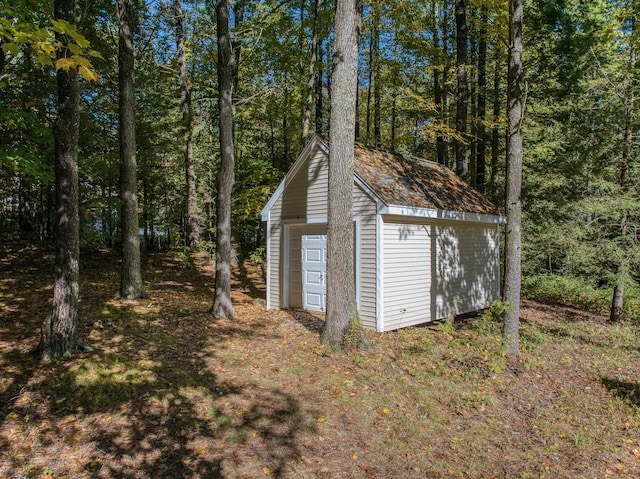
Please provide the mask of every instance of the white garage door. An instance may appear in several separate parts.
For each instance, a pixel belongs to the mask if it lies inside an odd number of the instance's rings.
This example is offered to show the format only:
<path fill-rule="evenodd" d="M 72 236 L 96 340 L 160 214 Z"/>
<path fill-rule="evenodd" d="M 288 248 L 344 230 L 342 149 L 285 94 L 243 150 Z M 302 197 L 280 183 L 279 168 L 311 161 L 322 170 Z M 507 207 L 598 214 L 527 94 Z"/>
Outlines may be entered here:
<path fill-rule="evenodd" d="M 326 307 L 326 235 L 319 235 L 303 234 L 301 238 L 301 252 L 302 286 L 303 308 L 308 310 L 321 311 L 325 311 Z"/>

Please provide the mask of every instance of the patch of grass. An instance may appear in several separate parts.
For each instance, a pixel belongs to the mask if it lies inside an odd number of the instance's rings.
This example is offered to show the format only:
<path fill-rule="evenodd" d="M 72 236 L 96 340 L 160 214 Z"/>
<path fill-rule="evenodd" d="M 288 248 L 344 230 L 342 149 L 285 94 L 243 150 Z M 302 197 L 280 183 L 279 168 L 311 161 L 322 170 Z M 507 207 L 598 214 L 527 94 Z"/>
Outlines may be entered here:
<path fill-rule="evenodd" d="M 58 394 L 65 399 L 65 404 L 72 409 L 89 412 L 103 410 L 110 408 L 115 404 L 128 401 L 138 396 L 140 392 L 147 389 L 150 383 L 155 383 L 158 379 L 153 369 L 153 364 L 140 364 L 126 356 L 118 355 L 106 355 L 76 360 L 72 366 L 57 380 Z"/>

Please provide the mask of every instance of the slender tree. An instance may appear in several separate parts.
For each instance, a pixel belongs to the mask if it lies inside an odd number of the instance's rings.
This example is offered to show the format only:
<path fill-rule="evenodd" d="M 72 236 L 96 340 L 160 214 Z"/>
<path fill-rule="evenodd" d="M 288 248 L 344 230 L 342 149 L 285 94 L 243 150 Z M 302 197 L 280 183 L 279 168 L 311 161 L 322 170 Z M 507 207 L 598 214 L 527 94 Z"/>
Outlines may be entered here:
<path fill-rule="evenodd" d="M 372 65 L 369 66 L 373 71 L 373 95 L 374 99 L 373 118 L 373 128 L 374 146 L 380 149 L 382 145 L 381 132 L 381 87 L 380 42 L 380 6 L 378 2 L 373 2 L 373 14 L 372 37 L 371 47 L 373 51 L 372 56 Z"/>
<path fill-rule="evenodd" d="M 637 24 L 640 6 L 634 1 L 629 12 L 630 22 L 628 49 L 627 72 L 624 93 L 624 125 L 622 141 L 622 152 L 619 170 L 619 179 L 618 183 L 621 196 L 626 199 L 630 192 L 632 184 L 632 163 L 633 151 L 637 146 L 636 138 L 637 134 L 636 92 L 638 83 L 637 76 L 638 59 L 637 52 Z M 625 284 L 628 280 L 629 268 L 628 252 L 623 250 L 617 259 L 616 272 L 609 317 L 609 322 L 620 322 L 624 316 L 624 298 Z M 626 204 L 622 210 L 619 222 L 619 237 L 624 249 L 630 248 L 629 242 L 630 230 L 633 226 L 630 222 L 630 213 L 629 208 Z"/>
<path fill-rule="evenodd" d="M 77 335 L 79 282 L 79 215 L 78 192 L 78 150 L 79 128 L 79 91 L 78 80 L 75 68 L 57 70 L 58 113 L 54 128 L 55 146 L 56 220 L 56 264 L 52 315 L 44 320 L 41 329 L 40 348 L 41 357 L 46 360 L 52 360 L 74 354 L 79 349 Z M 55 18 L 75 25 L 75 0 L 55 0 Z M 71 57 L 71 51 L 63 49 L 58 52 L 58 58 Z M 64 46 L 69 43 L 66 35 L 58 34 L 57 38 Z"/>
<path fill-rule="evenodd" d="M 174 0 L 172 6 L 175 29 L 177 53 L 177 57 L 180 91 L 180 107 L 182 118 L 184 141 L 183 151 L 186 186 L 186 211 L 187 245 L 192 247 L 198 245 L 200 238 L 200 229 L 197 208 L 196 175 L 193 157 L 193 117 L 191 101 L 191 93 L 188 80 L 187 65 L 185 47 L 184 18 L 181 0 Z"/>
<path fill-rule="evenodd" d="M 230 17 L 229 10 L 231 6 L 229 0 L 217 0 L 216 6 L 217 20 L 218 64 L 217 72 L 218 82 L 220 146 L 220 167 L 217 179 L 216 263 L 214 300 L 211 312 L 215 318 L 230 318 L 236 316 L 231 299 L 231 267 L 232 263 L 231 224 L 231 210 L 233 186 L 235 180 L 234 169 L 235 160 L 234 151 L 233 125 L 234 121 L 233 96 L 238 70 L 239 44 L 234 45 L 230 32 Z"/>
<path fill-rule="evenodd" d="M 443 111 L 444 110 L 443 103 L 444 102 L 443 95 L 442 79 L 443 75 L 441 62 L 439 61 L 441 56 L 440 51 L 440 37 L 439 33 L 440 23 L 440 9 L 438 0 L 432 0 L 433 22 L 432 38 L 434 54 L 436 59 L 433 76 L 435 108 L 436 118 L 438 125 L 436 140 L 437 160 L 439 164 L 446 164 L 446 147 L 442 131 L 442 126 L 444 122 Z"/>
<path fill-rule="evenodd" d="M 486 178 L 486 145 L 487 141 L 485 124 L 486 116 L 487 68 L 486 69 L 487 46 L 487 34 L 488 8 L 486 4 L 483 4 L 480 9 L 478 48 L 478 84 L 477 89 L 478 93 L 477 98 L 477 138 L 475 186 L 478 191 L 484 192 Z"/>
<path fill-rule="evenodd" d="M 305 94 L 303 97 L 304 101 L 303 111 L 302 136 L 302 140 L 306 141 L 310 135 L 313 105 L 314 85 L 316 73 L 316 69 L 318 46 L 318 9 L 320 0 L 314 0 L 313 5 L 312 30 L 311 34 L 310 53 L 311 55 L 309 61 L 307 82 Z"/>
<path fill-rule="evenodd" d="M 456 161 L 456 173 L 462 178 L 466 180 L 468 176 L 469 165 L 468 164 L 468 155 L 466 142 L 468 103 L 467 58 L 467 44 L 468 40 L 467 29 L 465 0 L 455 0 L 456 45 L 456 59 L 457 65 L 456 76 L 457 80 L 456 125 L 456 131 L 457 135 L 455 143 Z"/>
<path fill-rule="evenodd" d="M 121 210 L 122 258 L 120 296 L 125 299 L 134 299 L 143 297 L 144 293 L 141 269 L 137 192 L 136 137 L 135 127 L 135 87 L 134 76 L 135 72 L 133 28 L 133 10 L 131 0 L 117 0 L 117 14 L 119 29 L 118 69 L 119 75 L 119 127 L 120 149 L 120 188 Z"/>
<path fill-rule="evenodd" d="M 329 146 L 330 151 L 329 172 L 328 212 L 327 277 L 327 311 L 325 327 L 321 339 L 322 343 L 336 350 L 340 350 L 346 347 L 359 347 L 363 337 L 357 315 L 354 280 L 353 185 L 353 171 L 355 128 L 355 117 L 358 53 L 358 41 L 360 26 L 360 15 L 355 0 L 337 0 L 335 26 L 335 40 L 333 48 L 333 76 L 331 84 L 331 100 Z"/>
<path fill-rule="evenodd" d="M 508 71 L 508 118 L 506 200 L 506 215 L 507 221 L 505 246 L 506 250 L 505 267 L 504 294 L 505 301 L 509 303 L 504 323 L 503 338 L 508 356 L 517 361 L 519 357 L 519 321 L 521 278 L 521 238 L 522 204 L 521 200 L 523 155 L 523 146 L 522 123 L 524 112 L 524 86 L 522 57 L 523 53 L 523 0 L 510 0 L 510 33 Z"/>

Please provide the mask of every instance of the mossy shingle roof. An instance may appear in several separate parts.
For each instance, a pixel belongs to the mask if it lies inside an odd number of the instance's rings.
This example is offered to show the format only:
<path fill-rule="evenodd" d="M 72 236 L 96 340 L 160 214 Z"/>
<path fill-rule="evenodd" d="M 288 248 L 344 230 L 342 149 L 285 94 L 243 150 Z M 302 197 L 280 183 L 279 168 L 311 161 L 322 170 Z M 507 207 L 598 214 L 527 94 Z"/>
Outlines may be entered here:
<path fill-rule="evenodd" d="M 374 193 L 388 205 L 468 212 L 469 213 L 499 215 L 496 207 L 448 168 L 428 161 L 365 148 L 356 144 L 354 166 L 356 175 L 370 187 Z"/>

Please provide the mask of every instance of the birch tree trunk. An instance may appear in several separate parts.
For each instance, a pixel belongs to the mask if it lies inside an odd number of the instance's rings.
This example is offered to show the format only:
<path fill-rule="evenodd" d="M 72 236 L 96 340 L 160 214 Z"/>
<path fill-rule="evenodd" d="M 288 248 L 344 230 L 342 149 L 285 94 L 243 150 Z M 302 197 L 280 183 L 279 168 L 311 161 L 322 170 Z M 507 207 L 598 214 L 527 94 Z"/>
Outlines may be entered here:
<path fill-rule="evenodd" d="M 523 67 L 522 63 L 523 45 L 523 0 L 510 0 L 510 33 L 508 79 L 508 117 L 506 203 L 506 243 L 504 298 L 509 304 L 504 323 L 503 340 L 508 356 L 517 361 L 519 357 L 519 318 L 521 283 L 521 224 L 522 210 L 521 197 L 523 154 L 523 139 L 521 127 L 523 116 Z"/>
<path fill-rule="evenodd" d="M 360 25 L 360 17 L 355 0 L 338 0 L 335 21 L 335 41 L 333 49 L 333 76 L 331 84 L 331 101 L 329 146 L 330 152 L 329 171 L 327 269 L 327 311 L 325 327 L 321 339 L 322 343 L 335 350 L 360 347 L 363 336 L 357 316 L 354 277 L 354 243 L 353 220 L 353 171 L 355 128 L 355 117 L 358 53 L 358 40 Z"/>
<path fill-rule="evenodd" d="M 120 294 L 121 298 L 128 299 L 140 298 L 144 296 L 143 283 L 141 271 L 139 230 L 137 187 L 135 104 L 135 88 L 134 75 L 135 71 L 134 56 L 133 21 L 133 12 L 131 0 L 117 0 L 117 15 L 119 27 L 119 51 L 118 55 L 119 83 L 119 127 L 120 149 L 120 188 L 121 208 L 122 260 Z"/>
<path fill-rule="evenodd" d="M 43 360 L 53 360 L 74 354 L 78 349 L 77 333 L 79 282 L 79 234 L 78 169 L 79 109 L 79 89 L 77 75 L 74 69 L 57 71 L 58 112 L 54 128 L 55 146 L 56 223 L 56 261 L 53 306 L 53 313 L 42 322 L 39 350 Z M 75 0 L 55 0 L 55 18 L 75 25 Z M 57 40 L 66 43 L 66 38 L 62 35 L 56 34 Z"/>

